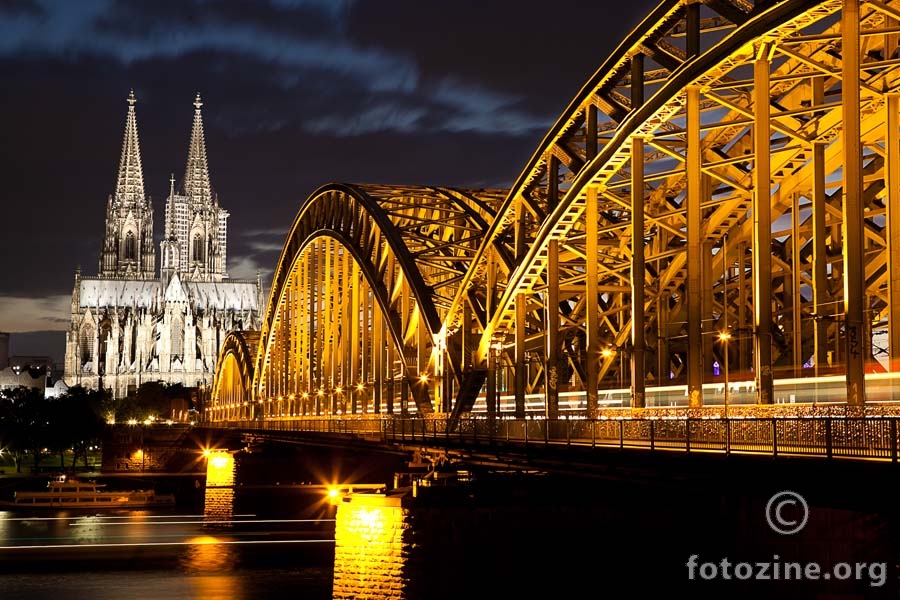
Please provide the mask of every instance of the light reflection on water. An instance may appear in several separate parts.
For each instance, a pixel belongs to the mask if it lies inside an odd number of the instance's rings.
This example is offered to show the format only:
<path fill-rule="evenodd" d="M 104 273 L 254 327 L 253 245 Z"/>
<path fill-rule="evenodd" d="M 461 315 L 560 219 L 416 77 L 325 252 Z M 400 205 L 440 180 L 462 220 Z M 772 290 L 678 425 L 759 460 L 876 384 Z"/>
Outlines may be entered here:
<path fill-rule="evenodd" d="M 733 504 L 667 495 L 664 502 L 641 489 L 630 494 L 611 488 L 618 495 L 594 496 L 579 488 L 587 502 L 563 504 L 555 493 L 546 501 L 476 506 L 459 499 L 425 507 L 389 498 L 338 505 L 337 522 L 315 523 L 300 520 L 320 516 L 322 497 L 299 489 L 248 490 L 238 486 L 208 488 L 201 510 L 199 495 L 193 511 L 176 508 L 80 514 L 59 511 L 36 514 L 0 512 L 0 600 L 60 600 L 61 596 L 89 600 L 154 600 L 158 598 L 262 600 L 298 595 L 307 599 L 392 598 L 412 600 L 470 597 L 603 597 L 627 582 L 631 597 L 671 598 L 686 580 L 685 561 L 695 552 L 704 560 L 727 557 L 743 560 L 768 558 L 777 553 L 787 560 L 870 560 L 892 561 L 896 555 L 895 532 L 888 515 L 814 507 L 806 532 L 790 541 L 768 532 L 763 516 L 764 498 Z M 698 599 L 703 591 L 729 592 L 722 597 L 741 598 L 738 588 L 703 582 L 688 595 Z M 805 598 L 804 593 L 860 591 L 827 588 L 823 585 L 795 588 L 793 598 Z M 669 593 L 647 594 L 649 582 L 670 586 Z M 785 597 L 773 583 L 768 588 L 770 598 Z M 873 590 L 867 589 L 856 597 L 875 598 Z"/>
<path fill-rule="evenodd" d="M 236 495 L 233 485 L 208 488 L 201 511 L 185 511 L 184 507 L 143 510 L 104 511 L 96 514 L 60 511 L 0 512 L 0 599 L 5 600 L 30 600 L 72 598 L 91 600 L 155 600 L 159 598 L 253 600 L 283 597 L 284 589 L 299 591 L 306 599 L 330 598 L 333 554 L 333 521 L 286 519 L 281 515 L 266 515 L 264 506 L 248 506 L 254 510 L 237 516 L 235 510 Z M 314 502 L 298 494 L 293 503 L 296 518 L 306 516 Z"/>
<path fill-rule="evenodd" d="M 231 543 L 235 538 L 216 537 L 208 535 L 201 535 L 185 540 L 190 544 L 181 559 L 181 565 L 184 571 L 190 573 L 216 571 L 226 571 L 237 563 L 237 547 Z"/>

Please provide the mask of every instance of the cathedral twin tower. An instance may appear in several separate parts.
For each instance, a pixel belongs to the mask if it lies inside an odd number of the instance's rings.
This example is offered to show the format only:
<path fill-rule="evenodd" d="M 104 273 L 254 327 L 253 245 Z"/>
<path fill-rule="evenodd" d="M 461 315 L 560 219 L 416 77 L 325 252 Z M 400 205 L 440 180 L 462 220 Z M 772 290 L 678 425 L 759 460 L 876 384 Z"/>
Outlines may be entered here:
<path fill-rule="evenodd" d="M 195 111 L 184 178 L 177 191 L 173 175 L 165 208 L 165 230 L 160 246 L 160 270 L 157 276 L 152 203 L 145 194 L 135 109 L 136 100 L 133 92 L 129 95 L 123 146 L 115 190 L 107 202 L 105 233 L 100 255 L 98 276 L 92 278 L 76 272 L 66 350 L 65 380 L 68 385 L 110 389 L 116 398 L 124 397 L 143 383 L 155 381 L 192 387 L 211 383 L 219 348 L 229 330 L 259 328 L 262 299 L 259 278 L 255 281 L 232 280 L 226 274 L 227 211 L 221 208 L 210 184 L 199 93 L 194 102 Z"/>

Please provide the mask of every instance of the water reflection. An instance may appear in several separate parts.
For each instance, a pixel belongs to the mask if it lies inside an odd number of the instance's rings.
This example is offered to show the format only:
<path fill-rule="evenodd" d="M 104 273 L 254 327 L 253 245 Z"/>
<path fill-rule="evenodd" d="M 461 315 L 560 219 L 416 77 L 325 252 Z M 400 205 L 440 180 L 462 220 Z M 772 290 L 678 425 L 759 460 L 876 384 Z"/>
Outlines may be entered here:
<path fill-rule="evenodd" d="M 101 541 L 102 537 L 102 527 L 103 521 L 101 517 L 97 515 L 90 515 L 75 519 L 70 525 L 72 530 L 71 539 L 77 543 L 97 543 Z"/>
<path fill-rule="evenodd" d="M 189 545 L 181 560 L 183 569 L 189 572 L 204 572 L 229 570 L 235 565 L 237 558 L 237 551 L 232 538 L 218 537 L 207 535 L 201 535 L 185 540 Z"/>

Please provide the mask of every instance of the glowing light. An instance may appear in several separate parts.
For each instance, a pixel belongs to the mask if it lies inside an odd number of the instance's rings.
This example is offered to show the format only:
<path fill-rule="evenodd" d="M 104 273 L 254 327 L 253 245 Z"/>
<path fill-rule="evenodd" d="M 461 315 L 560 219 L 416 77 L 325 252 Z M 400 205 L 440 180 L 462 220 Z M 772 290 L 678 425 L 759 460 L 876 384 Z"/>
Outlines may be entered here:
<path fill-rule="evenodd" d="M 335 573 L 335 589 L 355 589 L 363 592 L 371 589 L 374 584 L 400 588 L 403 584 L 399 575 L 405 572 L 404 566 L 408 556 L 409 543 L 401 533 L 405 528 L 404 509 L 395 503 L 394 499 L 354 497 L 352 502 L 342 502 L 337 508 L 335 561 L 344 568 Z M 372 569 L 373 564 L 380 565 L 377 572 Z"/>
<path fill-rule="evenodd" d="M 317 395 L 322 396 L 324 395 L 324 391 L 323 389 L 319 389 L 317 392 Z"/>
<path fill-rule="evenodd" d="M 221 486 L 232 486 L 234 482 L 234 458 L 228 451 L 211 451 L 207 466 L 207 478 L 206 482 L 207 488 Z"/>
<path fill-rule="evenodd" d="M 429 380 L 427 373 L 422 373 L 419 378 L 422 383 L 427 383 Z"/>
<path fill-rule="evenodd" d="M 602 356 L 607 358 L 613 356 L 614 352 L 611 348 L 607 347 L 602 350 L 601 353 Z"/>
<path fill-rule="evenodd" d="M 364 383 L 359 383 L 357 386 L 357 390 L 361 391 L 364 390 L 365 386 Z"/>
<path fill-rule="evenodd" d="M 718 335 L 719 340 L 726 342 L 732 338 L 731 334 L 727 332 L 720 332 Z"/>

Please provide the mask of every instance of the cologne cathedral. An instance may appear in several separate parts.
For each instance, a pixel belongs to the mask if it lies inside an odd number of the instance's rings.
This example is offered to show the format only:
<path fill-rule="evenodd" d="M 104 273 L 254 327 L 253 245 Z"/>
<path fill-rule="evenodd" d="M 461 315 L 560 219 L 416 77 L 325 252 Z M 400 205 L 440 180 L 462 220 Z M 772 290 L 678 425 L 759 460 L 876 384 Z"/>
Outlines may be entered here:
<path fill-rule="evenodd" d="M 97 276 L 87 276 L 77 269 L 71 303 L 71 322 L 66 337 L 65 384 L 109 389 L 115 398 L 123 398 L 145 382 L 157 382 L 195 387 L 212 384 L 219 348 L 230 330 L 259 330 L 263 299 L 259 277 L 254 281 L 229 279 L 226 270 L 227 219 L 230 214 L 220 206 L 210 183 L 199 93 L 194 103 L 195 110 L 186 167 L 180 186 L 176 186 L 173 175 L 165 208 L 165 229 L 159 248 L 160 269 L 157 275 L 152 201 L 145 195 L 135 107 L 134 93 L 129 94 L 123 146 L 115 190 L 107 202 L 105 226 Z"/>

